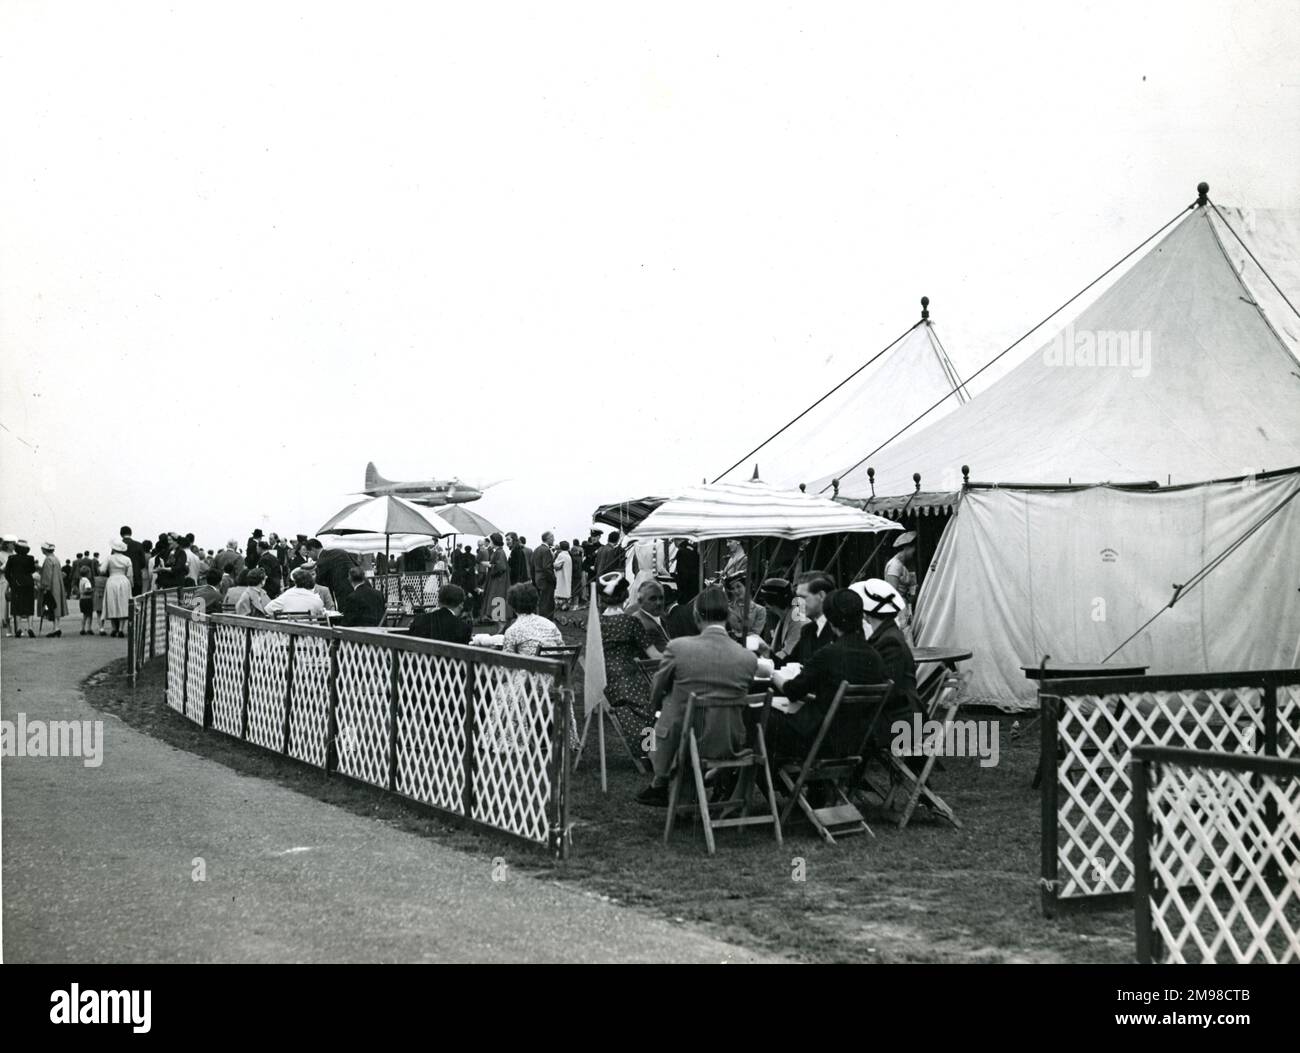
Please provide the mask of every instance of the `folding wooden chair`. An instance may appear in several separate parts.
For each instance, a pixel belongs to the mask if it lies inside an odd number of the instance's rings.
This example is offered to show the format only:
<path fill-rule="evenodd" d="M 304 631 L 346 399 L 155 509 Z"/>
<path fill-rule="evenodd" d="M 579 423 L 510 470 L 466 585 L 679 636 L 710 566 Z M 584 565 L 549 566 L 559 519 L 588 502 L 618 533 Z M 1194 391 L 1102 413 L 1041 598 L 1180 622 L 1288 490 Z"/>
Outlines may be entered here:
<path fill-rule="evenodd" d="M 541 645 L 538 649 L 538 658 L 555 658 L 564 662 L 567 670 L 569 685 L 571 689 L 576 681 L 576 671 L 579 657 L 582 649 L 582 645 Z M 570 745 L 576 749 L 579 743 L 576 719 L 576 714 L 571 707 L 569 733 Z"/>
<path fill-rule="evenodd" d="M 835 837 L 858 833 L 874 834 L 849 796 L 864 772 L 873 734 L 893 685 L 890 681 L 873 685 L 851 685 L 844 680 L 833 698 L 811 747 L 802 762 L 787 762 L 781 765 L 778 773 L 788 792 L 789 799 L 781 815 L 781 822 L 785 824 L 796 803 L 825 841 L 835 845 Z M 822 751 L 843 707 L 869 707 L 869 712 L 860 718 L 864 730 L 853 748 L 846 753 L 828 745 L 826 752 Z M 815 809 L 808 800 L 805 788 L 809 782 L 825 782 L 832 787 L 837 803 Z"/>
<path fill-rule="evenodd" d="M 699 698 L 694 692 L 688 698 L 670 786 L 664 841 L 669 842 L 677 815 L 698 813 L 702 822 L 708 855 L 715 854 L 714 830 L 721 828 L 772 824 L 777 845 L 783 845 L 782 830 L 766 747 L 765 734 L 772 698 L 770 689 L 765 692 L 728 699 Z M 716 758 L 702 757 L 694 725 L 694 713 L 717 709 L 740 709 L 743 715 L 752 706 L 761 706 L 761 711 L 750 730 L 748 746 L 735 757 Z M 710 802 L 706 787 L 705 773 L 709 771 L 739 770 L 740 776 L 736 793 L 727 800 Z M 749 811 L 756 773 L 761 770 L 765 780 L 768 815 L 750 815 Z M 680 804 L 682 792 L 687 783 L 688 773 L 693 777 L 695 802 Z M 728 818 L 726 814 L 739 806 L 740 816 Z"/>
<path fill-rule="evenodd" d="M 928 780 L 938 761 L 937 753 L 926 755 L 922 743 L 916 742 L 907 754 L 900 756 L 891 748 L 877 752 L 890 777 L 890 789 L 884 800 L 887 805 L 897 786 L 909 788 L 909 797 L 898 821 L 899 830 L 905 828 L 917 806 L 922 800 L 937 814 L 949 820 L 957 829 L 962 827 L 950 806 L 928 786 Z M 926 720 L 937 720 L 946 727 L 953 720 L 958 707 L 958 694 L 961 683 L 960 673 L 950 672 L 945 676 L 941 691 L 937 693 L 926 715 Z M 920 771 L 916 772 L 905 762 L 909 758 L 925 758 Z"/>
<path fill-rule="evenodd" d="M 659 667 L 660 663 L 659 659 L 647 658 L 643 658 L 634 660 L 641 674 L 649 686 L 653 689 L 654 679 Z"/>

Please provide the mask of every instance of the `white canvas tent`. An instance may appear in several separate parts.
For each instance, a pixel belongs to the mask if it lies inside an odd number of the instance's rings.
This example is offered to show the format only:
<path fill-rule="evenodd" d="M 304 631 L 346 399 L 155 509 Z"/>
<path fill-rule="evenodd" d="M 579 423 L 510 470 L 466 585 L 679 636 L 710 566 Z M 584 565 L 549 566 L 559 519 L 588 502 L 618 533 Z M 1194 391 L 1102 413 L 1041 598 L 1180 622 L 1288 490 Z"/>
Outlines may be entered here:
<path fill-rule="evenodd" d="M 1300 321 L 1287 303 L 1300 303 L 1300 213 L 1224 210 L 1224 214 L 1282 290 L 1276 291 L 1210 207 L 1193 210 L 1058 336 L 969 403 L 842 473 L 841 495 L 868 498 L 867 467 L 874 467 L 876 495 L 909 494 L 917 471 L 926 490 L 957 490 L 963 464 L 980 484 L 963 492 L 922 589 L 915 626 L 917 643 L 970 646 L 966 698 L 1017 709 L 1035 705 L 1035 689 L 1019 669 L 1049 653 L 1059 662 L 1100 660 L 1171 600 L 1174 583 L 1183 584 L 1276 505 L 1284 506 L 1216 570 L 1114 657 L 1150 664 L 1152 673 L 1295 666 L 1300 632 L 1300 499 L 1285 502 L 1299 484 L 1296 472 L 1260 479 L 1259 474 L 1300 466 Z M 1103 484 L 1149 484 L 1142 490 Z"/>
<path fill-rule="evenodd" d="M 792 489 L 853 460 L 890 437 L 912 419 L 950 393 L 954 393 L 934 414 L 940 416 L 969 398 L 928 317 L 928 309 L 923 309 L 923 318 L 893 346 L 827 396 L 809 412 L 760 448 L 764 477 L 777 486 Z M 730 472 L 748 471 L 749 458 Z M 869 398 L 874 409 L 869 413 L 862 411 Z"/>

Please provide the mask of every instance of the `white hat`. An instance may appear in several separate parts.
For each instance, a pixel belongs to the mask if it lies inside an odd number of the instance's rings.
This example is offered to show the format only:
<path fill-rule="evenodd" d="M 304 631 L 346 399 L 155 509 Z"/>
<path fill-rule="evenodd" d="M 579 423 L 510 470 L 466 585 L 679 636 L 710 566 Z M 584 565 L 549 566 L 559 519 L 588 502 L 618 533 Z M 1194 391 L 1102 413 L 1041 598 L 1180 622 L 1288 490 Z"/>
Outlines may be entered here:
<path fill-rule="evenodd" d="M 128 549 L 124 541 L 119 540 L 113 542 L 111 546 L 111 551 L 117 553 L 124 553 L 128 551 Z"/>
<path fill-rule="evenodd" d="M 876 578 L 854 583 L 849 586 L 850 590 L 856 592 L 863 600 L 864 614 L 881 617 L 898 615 L 906 606 L 906 602 L 896 588 L 884 580 Z"/>
<path fill-rule="evenodd" d="M 626 579 L 622 573 L 618 571 L 611 571 L 600 576 L 598 580 L 602 592 L 606 597 L 611 597 L 617 592 L 620 585 L 627 585 Z"/>
<path fill-rule="evenodd" d="M 16 534 L 7 534 L 0 537 L 0 541 L 5 542 L 3 543 L 17 544 L 19 540 Z"/>
<path fill-rule="evenodd" d="M 42 552 L 43 551 L 51 552 L 54 551 L 55 547 L 54 543 L 50 542 L 46 542 L 41 545 Z"/>
<path fill-rule="evenodd" d="M 909 544 L 915 543 L 917 535 L 915 531 L 904 531 L 897 536 L 893 545 L 894 548 L 899 548 Z"/>

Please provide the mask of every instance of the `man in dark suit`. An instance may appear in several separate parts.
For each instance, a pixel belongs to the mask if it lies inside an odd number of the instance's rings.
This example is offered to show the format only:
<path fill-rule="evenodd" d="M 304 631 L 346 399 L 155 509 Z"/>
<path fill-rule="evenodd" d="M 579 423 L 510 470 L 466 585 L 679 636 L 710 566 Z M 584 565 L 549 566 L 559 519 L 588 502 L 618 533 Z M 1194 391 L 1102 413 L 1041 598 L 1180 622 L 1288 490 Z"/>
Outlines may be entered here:
<path fill-rule="evenodd" d="M 409 628 L 407 635 L 456 644 L 469 644 L 472 630 L 470 623 L 462 617 L 462 610 L 465 600 L 465 591 L 453 583 L 441 587 L 438 593 L 439 608 L 416 615 Z"/>
<path fill-rule="evenodd" d="M 685 604 L 693 599 L 699 591 L 700 555 L 693 542 L 686 539 L 678 539 L 674 573 L 679 601 Z"/>
<path fill-rule="evenodd" d="M 831 644 L 835 638 L 823 609 L 826 598 L 835 588 L 834 581 L 824 571 L 811 571 L 800 575 L 796 589 L 796 603 L 801 602 L 807 622 L 793 647 L 787 650 L 784 655 L 775 655 L 778 667 L 788 661 L 807 665 L 819 650 Z"/>
<path fill-rule="evenodd" d="M 728 636 L 725 625 L 730 611 L 724 591 L 711 587 L 697 598 L 695 605 L 701 628 L 699 636 L 671 639 L 655 677 L 650 707 L 662 706 L 654 729 L 653 782 L 637 796 L 638 803 L 666 807 L 670 777 L 683 730 L 686 704 L 692 692 L 699 698 L 728 699 L 747 694 L 757 669 L 757 657 Z M 693 721 L 703 756 L 718 758 L 737 755 L 747 744 L 743 707 L 727 707 L 704 711 Z"/>
<path fill-rule="evenodd" d="M 317 538 L 312 538 L 305 543 L 309 559 L 314 559 L 317 582 L 330 589 L 342 611 L 342 602 L 353 589 L 353 580 L 350 575 L 351 570 L 359 568 L 358 560 L 353 554 L 341 549 L 333 548 L 325 549 Z"/>
<path fill-rule="evenodd" d="M 695 617 L 694 601 L 674 604 L 663 619 L 663 625 L 670 641 L 685 636 L 694 636 L 700 634 L 700 628 Z"/>
<path fill-rule="evenodd" d="M 262 529 L 258 528 L 253 530 L 251 535 L 246 542 L 246 549 L 245 553 L 246 561 L 246 567 L 250 569 L 258 564 L 259 552 L 259 545 L 263 536 Z"/>
<path fill-rule="evenodd" d="M 282 576 L 282 568 L 274 550 L 267 541 L 261 541 L 258 546 L 259 552 L 256 565 L 265 575 L 265 590 L 271 599 L 277 598 L 281 590 Z"/>
<path fill-rule="evenodd" d="M 601 547 L 597 555 L 596 578 L 613 571 L 623 571 L 625 558 L 619 544 L 620 536 L 617 531 L 611 531 L 607 543 Z"/>
<path fill-rule="evenodd" d="M 133 595 L 139 595 L 142 590 L 142 578 L 147 562 L 141 544 L 132 537 L 132 530 L 130 526 L 121 526 L 120 531 L 120 536 L 127 549 L 126 554 L 133 564 L 132 585 Z"/>
<path fill-rule="evenodd" d="M 591 528 L 589 539 L 581 544 L 584 576 L 589 582 L 596 580 L 597 576 L 598 555 L 602 546 L 600 539 L 603 533 L 599 528 Z"/>
<path fill-rule="evenodd" d="M 774 757 L 802 760 L 810 747 L 842 682 L 847 681 L 852 685 L 877 684 L 887 679 L 882 658 L 865 638 L 863 631 L 863 605 L 860 597 L 850 590 L 835 590 L 827 598 L 825 614 L 835 641 L 815 653 L 796 677 L 786 679 L 779 672 L 774 675 L 774 687 L 788 699 L 806 701 L 795 714 L 772 711 L 767 728 L 767 743 Z M 869 707 L 852 707 L 837 714 L 831 736 L 823 748 L 829 757 L 858 750 L 871 713 L 864 711 Z"/>
<path fill-rule="evenodd" d="M 386 611 L 386 602 L 384 596 L 367 581 L 363 569 L 358 566 L 352 566 L 348 572 L 349 584 L 349 591 L 339 603 L 340 610 L 343 615 L 342 625 L 346 627 L 357 626 L 377 626 L 382 624 Z"/>
<path fill-rule="evenodd" d="M 508 563 L 510 584 L 516 584 L 530 580 L 527 558 L 521 541 L 517 534 L 510 532 L 506 534 L 506 540 L 509 547 Z"/>
<path fill-rule="evenodd" d="M 539 605 L 538 612 L 542 617 L 553 618 L 555 611 L 555 590 L 557 581 L 554 566 L 555 561 L 552 546 L 554 542 L 553 533 L 548 531 L 542 535 L 542 541 L 533 552 L 533 582 L 539 592 Z"/>
<path fill-rule="evenodd" d="M 663 586 L 656 580 L 651 579 L 642 582 L 637 592 L 637 604 L 628 613 L 639 620 L 645 628 L 647 645 L 661 651 L 665 649 L 669 640 L 668 630 L 663 619 L 665 604 L 665 594 Z"/>

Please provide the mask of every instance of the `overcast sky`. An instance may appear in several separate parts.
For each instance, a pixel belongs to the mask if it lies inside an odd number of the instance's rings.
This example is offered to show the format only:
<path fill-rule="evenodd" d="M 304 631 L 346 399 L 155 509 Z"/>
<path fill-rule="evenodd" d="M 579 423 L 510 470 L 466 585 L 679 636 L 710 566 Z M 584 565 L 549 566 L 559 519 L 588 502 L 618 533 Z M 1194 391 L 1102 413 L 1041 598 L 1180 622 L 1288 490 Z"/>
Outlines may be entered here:
<path fill-rule="evenodd" d="M 210 546 L 258 527 L 310 534 L 360 487 L 368 459 L 391 478 L 457 475 L 472 483 L 508 478 L 472 508 L 533 538 L 550 526 L 569 538 L 585 533 L 594 505 L 710 478 L 915 321 L 923 293 L 955 365 L 967 376 L 1031 323 L 1190 203 L 1202 178 L 1220 203 L 1264 207 L 1300 205 L 1300 23 L 1294 2 L 1014 4 L 627 4 L 0 3 L 0 530 L 59 543 L 60 555 L 107 546 L 123 521 L 142 536 L 189 529 Z"/>

